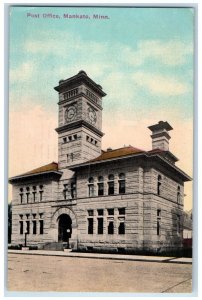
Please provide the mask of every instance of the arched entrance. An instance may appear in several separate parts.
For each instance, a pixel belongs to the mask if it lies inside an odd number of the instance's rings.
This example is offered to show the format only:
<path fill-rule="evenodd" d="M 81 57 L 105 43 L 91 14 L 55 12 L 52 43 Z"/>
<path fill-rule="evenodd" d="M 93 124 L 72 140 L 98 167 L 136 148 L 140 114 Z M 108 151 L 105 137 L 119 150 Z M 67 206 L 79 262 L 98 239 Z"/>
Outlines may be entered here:
<path fill-rule="evenodd" d="M 61 242 L 66 242 L 71 238 L 72 230 L 72 221 L 69 215 L 65 214 L 63 214 L 59 216 L 58 221 L 58 241 Z"/>
<path fill-rule="evenodd" d="M 67 231 L 68 229 L 70 235 L 69 240 L 69 247 L 73 249 L 77 249 L 78 239 L 78 225 L 76 216 L 72 209 L 65 207 L 61 207 L 56 210 L 53 214 L 51 219 L 50 232 L 51 238 L 56 242 L 63 241 L 66 243 L 68 242 L 67 237 Z"/>

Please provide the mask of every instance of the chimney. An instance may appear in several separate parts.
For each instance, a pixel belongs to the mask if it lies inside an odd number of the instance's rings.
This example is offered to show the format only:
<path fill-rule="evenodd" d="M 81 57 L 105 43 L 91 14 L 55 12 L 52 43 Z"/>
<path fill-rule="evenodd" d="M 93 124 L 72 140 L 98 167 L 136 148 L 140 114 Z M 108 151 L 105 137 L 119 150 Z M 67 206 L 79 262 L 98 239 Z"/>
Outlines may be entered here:
<path fill-rule="evenodd" d="M 148 127 L 152 132 L 151 139 L 152 137 L 152 149 L 156 149 L 158 148 L 162 150 L 167 151 L 169 150 L 169 141 L 171 137 L 170 136 L 168 132 L 169 131 L 173 129 L 167 121 L 159 121 L 158 124 L 152 125 Z"/>

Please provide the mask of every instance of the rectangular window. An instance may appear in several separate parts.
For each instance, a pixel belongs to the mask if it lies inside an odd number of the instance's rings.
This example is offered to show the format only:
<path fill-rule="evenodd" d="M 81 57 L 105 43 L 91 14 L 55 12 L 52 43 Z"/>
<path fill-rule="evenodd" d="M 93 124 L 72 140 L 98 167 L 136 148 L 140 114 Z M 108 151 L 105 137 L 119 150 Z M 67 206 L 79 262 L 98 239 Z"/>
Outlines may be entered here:
<path fill-rule="evenodd" d="M 20 234 L 23 234 L 23 221 L 18 222 L 20 223 Z"/>
<path fill-rule="evenodd" d="M 107 209 L 108 215 L 114 215 L 114 209 Z"/>
<path fill-rule="evenodd" d="M 108 226 L 108 234 L 114 234 L 114 222 L 113 221 L 109 221 Z"/>
<path fill-rule="evenodd" d="M 40 229 L 39 233 L 42 234 L 44 233 L 44 221 L 43 220 L 39 220 Z"/>
<path fill-rule="evenodd" d="M 97 211 L 99 216 L 103 216 L 103 209 L 98 209 Z"/>
<path fill-rule="evenodd" d="M 93 184 L 89 184 L 88 188 L 89 186 L 89 197 L 94 197 L 94 185 Z"/>
<path fill-rule="evenodd" d="M 23 194 L 21 192 L 20 197 L 20 201 L 22 205 L 23 202 Z"/>
<path fill-rule="evenodd" d="M 88 218 L 88 234 L 93 234 L 93 218 Z"/>
<path fill-rule="evenodd" d="M 160 234 L 161 226 L 161 209 L 157 209 L 157 236 L 161 235 Z"/>
<path fill-rule="evenodd" d="M 29 193 L 26 193 L 27 199 L 27 203 L 29 203 Z"/>
<path fill-rule="evenodd" d="M 88 214 L 89 216 L 93 216 L 94 214 L 93 210 L 88 210 Z"/>
<path fill-rule="evenodd" d="M 36 192 L 33 192 L 33 200 L 35 203 L 36 197 Z"/>
<path fill-rule="evenodd" d="M 64 186 L 63 193 L 65 201 L 67 198 L 68 189 L 68 185 L 66 184 L 62 185 Z"/>
<path fill-rule="evenodd" d="M 98 196 L 104 195 L 104 183 L 98 183 Z"/>
<path fill-rule="evenodd" d="M 118 233 L 121 234 L 125 234 L 125 224 L 126 223 L 122 222 L 119 224 Z"/>
<path fill-rule="evenodd" d="M 36 234 L 37 233 L 36 228 L 36 220 L 33 220 L 33 234 Z"/>
<path fill-rule="evenodd" d="M 120 215 L 125 215 L 125 208 L 118 208 L 119 214 Z"/>
<path fill-rule="evenodd" d="M 109 195 L 113 195 L 114 193 L 114 182 L 108 182 L 108 193 Z"/>
<path fill-rule="evenodd" d="M 103 218 L 99 218 L 97 219 L 98 221 L 98 234 L 103 234 Z"/>
<path fill-rule="evenodd" d="M 77 183 L 73 182 L 71 184 L 71 198 L 74 199 L 76 198 L 76 184 Z"/>
<path fill-rule="evenodd" d="M 30 221 L 26 221 L 26 231 L 28 235 L 30 232 Z"/>
<path fill-rule="evenodd" d="M 39 191 L 40 195 L 40 201 L 42 201 L 43 197 L 43 191 Z"/>
<path fill-rule="evenodd" d="M 125 192 L 125 180 L 120 180 L 119 183 L 119 194 L 124 194 Z"/>

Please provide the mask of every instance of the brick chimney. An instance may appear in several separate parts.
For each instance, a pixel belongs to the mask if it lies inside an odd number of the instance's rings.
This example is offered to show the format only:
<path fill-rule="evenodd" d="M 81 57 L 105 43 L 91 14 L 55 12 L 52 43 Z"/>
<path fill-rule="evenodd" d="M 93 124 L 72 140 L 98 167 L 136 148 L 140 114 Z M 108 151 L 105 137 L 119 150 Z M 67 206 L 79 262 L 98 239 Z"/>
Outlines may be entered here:
<path fill-rule="evenodd" d="M 159 121 L 157 124 L 149 126 L 148 128 L 152 131 L 152 136 L 151 134 L 152 142 L 152 149 L 156 149 L 158 148 L 162 150 L 167 151 L 169 150 L 169 141 L 171 137 L 170 136 L 168 132 L 169 131 L 173 129 L 167 121 Z"/>

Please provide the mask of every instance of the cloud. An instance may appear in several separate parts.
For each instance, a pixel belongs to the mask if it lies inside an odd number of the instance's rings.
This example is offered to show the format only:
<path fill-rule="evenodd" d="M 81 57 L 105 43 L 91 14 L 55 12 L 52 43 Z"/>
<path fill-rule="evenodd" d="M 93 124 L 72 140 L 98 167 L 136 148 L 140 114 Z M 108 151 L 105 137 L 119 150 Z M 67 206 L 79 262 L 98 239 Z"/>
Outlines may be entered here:
<path fill-rule="evenodd" d="M 164 76 L 160 74 L 156 74 L 147 72 L 143 72 L 139 71 L 132 75 L 132 78 L 137 86 L 141 87 L 145 89 L 146 88 L 150 93 L 165 96 L 174 96 L 186 94 L 189 90 L 189 86 L 185 83 L 181 82 L 177 78 L 168 76 Z"/>
<path fill-rule="evenodd" d="M 155 61 L 168 66 L 180 65 L 185 64 L 189 55 L 193 54 L 193 49 L 192 45 L 187 42 L 172 40 L 168 41 L 152 40 L 141 40 L 137 45 L 136 50 L 130 47 L 124 47 L 122 54 L 122 59 L 126 61 L 129 65 L 138 66 L 143 65 L 146 61 L 151 60 L 155 60 Z"/>
<path fill-rule="evenodd" d="M 16 68 L 12 69 L 10 69 L 9 76 L 10 82 L 17 82 L 21 81 L 26 82 L 30 80 L 34 75 L 34 73 L 36 70 L 36 64 L 33 63 L 35 62 L 28 61 L 23 63 Z"/>

